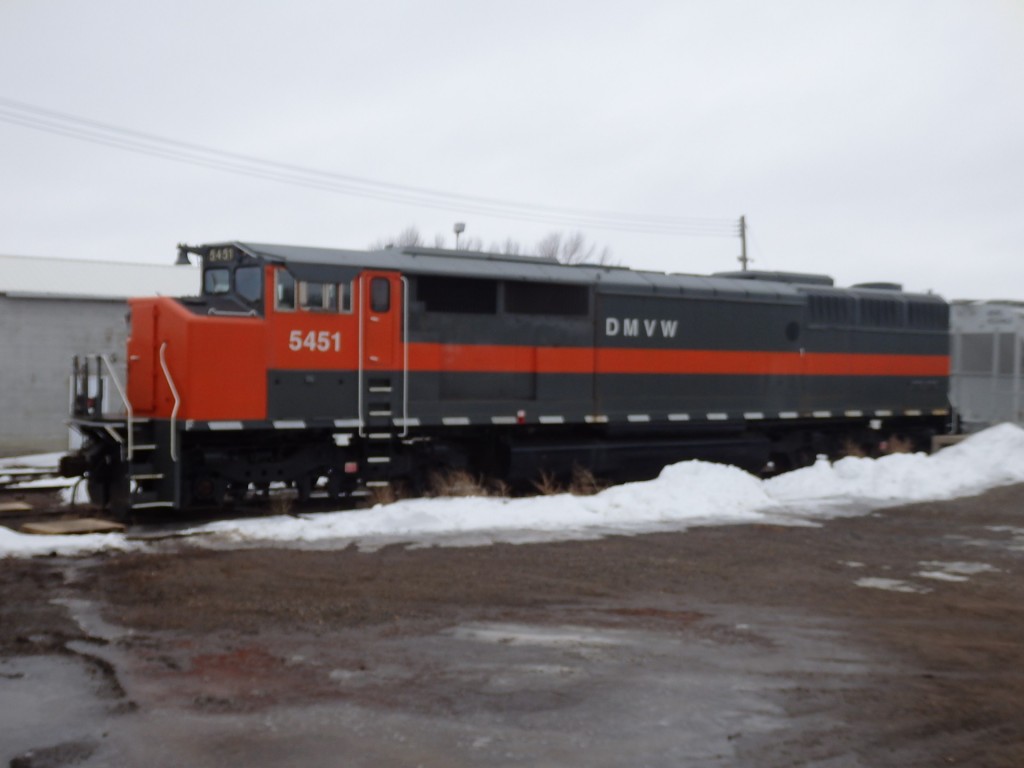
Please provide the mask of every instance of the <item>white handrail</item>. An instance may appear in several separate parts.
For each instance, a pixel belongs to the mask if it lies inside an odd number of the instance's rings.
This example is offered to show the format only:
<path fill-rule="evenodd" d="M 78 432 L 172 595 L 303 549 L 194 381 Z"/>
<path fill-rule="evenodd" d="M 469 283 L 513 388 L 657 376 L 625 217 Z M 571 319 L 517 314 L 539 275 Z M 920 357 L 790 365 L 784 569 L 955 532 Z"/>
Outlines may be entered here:
<path fill-rule="evenodd" d="M 403 399 L 402 403 L 403 413 L 403 430 L 400 437 L 406 437 L 409 431 L 408 398 L 409 354 L 408 321 L 408 279 L 404 276 L 401 277 L 403 300 L 403 333 L 402 337 L 403 355 Z"/>
<path fill-rule="evenodd" d="M 358 348 L 357 387 L 358 431 L 359 437 L 365 437 L 365 426 L 363 404 L 363 381 L 364 329 L 364 314 L 363 277 L 361 274 L 358 279 Z"/>
<path fill-rule="evenodd" d="M 111 380 L 114 384 L 124 404 L 126 410 L 127 424 L 127 460 L 131 462 L 133 455 L 133 449 L 134 445 L 133 438 L 133 410 L 125 391 L 118 378 L 111 362 L 106 354 L 101 354 L 100 358 L 107 368 Z"/>
<path fill-rule="evenodd" d="M 176 424 L 177 416 L 180 406 L 180 397 L 172 378 L 166 360 L 166 349 L 168 345 L 166 341 L 161 344 L 159 355 L 162 369 L 174 399 L 175 403 L 172 411 L 170 423 L 170 453 L 172 461 L 177 462 L 178 458 L 176 443 Z"/>

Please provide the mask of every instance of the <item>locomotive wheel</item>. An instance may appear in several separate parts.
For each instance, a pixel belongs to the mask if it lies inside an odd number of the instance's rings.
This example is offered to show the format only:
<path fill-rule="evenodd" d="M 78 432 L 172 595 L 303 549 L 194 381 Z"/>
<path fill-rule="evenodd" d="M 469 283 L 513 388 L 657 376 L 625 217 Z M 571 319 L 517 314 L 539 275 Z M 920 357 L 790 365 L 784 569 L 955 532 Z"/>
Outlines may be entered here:
<path fill-rule="evenodd" d="M 130 491 L 126 465 L 119 459 L 91 467 L 86 478 L 86 487 L 91 503 L 109 511 L 117 520 L 125 520 L 128 516 Z"/>

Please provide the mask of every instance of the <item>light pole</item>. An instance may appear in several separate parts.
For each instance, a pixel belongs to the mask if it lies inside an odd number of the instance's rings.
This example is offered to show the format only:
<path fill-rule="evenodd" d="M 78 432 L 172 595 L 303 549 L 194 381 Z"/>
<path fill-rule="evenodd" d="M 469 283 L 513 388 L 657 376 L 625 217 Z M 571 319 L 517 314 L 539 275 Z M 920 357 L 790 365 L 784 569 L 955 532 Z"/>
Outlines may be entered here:
<path fill-rule="evenodd" d="M 459 240 L 460 236 L 465 230 L 466 226 L 464 222 L 457 222 L 454 224 L 455 244 L 455 249 L 458 250 L 459 248 Z"/>
<path fill-rule="evenodd" d="M 752 260 L 747 256 L 746 233 L 747 228 L 746 226 L 745 215 L 741 215 L 739 222 L 739 233 L 741 241 L 741 254 L 738 258 L 742 266 L 742 271 L 747 271 L 748 267 L 748 263 Z"/>

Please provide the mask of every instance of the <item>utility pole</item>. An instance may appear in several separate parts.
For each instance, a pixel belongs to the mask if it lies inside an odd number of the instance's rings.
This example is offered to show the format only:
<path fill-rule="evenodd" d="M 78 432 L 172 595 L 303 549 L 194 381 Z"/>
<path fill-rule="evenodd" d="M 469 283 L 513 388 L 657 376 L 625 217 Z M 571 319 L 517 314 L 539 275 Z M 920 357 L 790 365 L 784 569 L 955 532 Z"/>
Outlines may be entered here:
<path fill-rule="evenodd" d="M 739 231 L 741 242 L 741 254 L 738 258 L 741 264 L 742 271 L 747 271 L 749 262 L 750 260 L 747 255 L 746 238 L 746 227 L 745 216 L 741 215 L 739 222 Z"/>

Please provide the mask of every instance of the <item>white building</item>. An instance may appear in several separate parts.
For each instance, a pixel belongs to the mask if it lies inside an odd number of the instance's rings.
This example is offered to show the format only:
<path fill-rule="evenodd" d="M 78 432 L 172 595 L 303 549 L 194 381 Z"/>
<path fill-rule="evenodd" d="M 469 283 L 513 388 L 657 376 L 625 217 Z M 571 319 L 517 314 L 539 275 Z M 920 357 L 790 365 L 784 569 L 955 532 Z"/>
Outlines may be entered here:
<path fill-rule="evenodd" d="M 122 370 L 127 331 L 125 299 L 132 296 L 162 295 L 195 295 L 199 289 L 198 270 L 194 267 L 13 256 L 0 256 L 0 456 L 64 450 L 68 445 L 69 382 L 73 355 L 105 354 Z"/>

